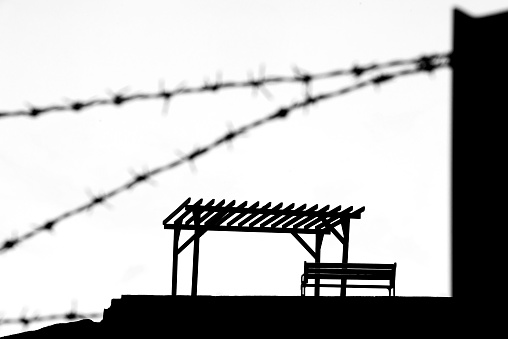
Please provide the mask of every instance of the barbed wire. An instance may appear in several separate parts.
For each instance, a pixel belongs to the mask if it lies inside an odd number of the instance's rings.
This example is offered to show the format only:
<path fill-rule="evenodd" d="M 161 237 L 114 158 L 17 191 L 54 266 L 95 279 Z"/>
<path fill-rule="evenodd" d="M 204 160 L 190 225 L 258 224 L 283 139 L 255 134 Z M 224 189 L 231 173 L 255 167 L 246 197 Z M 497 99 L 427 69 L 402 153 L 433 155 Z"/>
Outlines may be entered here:
<path fill-rule="evenodd" d="M 0 118 L 25 117 L 35 118 L 53 112 L 80 112 L 86 109 L 98 106 L 119 106 L 134 101 L 160 99 L 164 100 L 164 111 L 167 111 L 169 100 L 178 96 L 188 94 L 197 94 L 235 88 L 252 88 L 254 92 L 260 91 L 270 98 L 270 92 L 266 89 L 266 85 L 296 83 L 300 83 L 307 88 L 315 81 L 344 76 L 352 76 L 359 77 L 372 71 L 377 71 L 392 67 L 415 65 L 423 69 L 432 70 L 434 60 L 449 56 L 447 54 L 437 53 L 409 59 L 401 59 L 361 66 L 357 66 L 347 69 L 340 69 L 319 73 L 308 73 L 295 66 L 293 68 L 294 76 L 266 76 L 262 70 L 256 79 L 251 73 L 246 81 L 229 81 L 223 82 L 218 75 L 215 82 L 204 81 L 203 85 L 194 87 L 186 87 L 180 86 L 172 90 L 167 90 L 163 83 L 159 83 L 159 91 L 133 94 L 127 94 L 120 91 L 116 93 L 111 93 L 109 98 L 82 100 L 68 100 L 69 103 L 45 106 L 37 106 L 29 104 L 27 109 L 0 112 Z"/>
<path fill-rule="evenodd" d="M 429 72 L 449 65 L 450 58 L 445 53 L 438 56 L 434 55 L 420 58 L 420 62 L 414 68 L 406 69 L 391 73 L 382 73 L 369 79 L 360 81 L 350 86 L 344 87 L 338 90 L 323 93 L 316 95 L 311 95 L 307 92 L 305 99 L 286 106 L 279 107 L 272 113 L 236 129 L 232 129 L 215 140 L 205 146 L 195 148 L 193 151 L 181 155 L 179 159 L 141 173 L 133 173 L 133 177 L 128 181 L 104 194 L 93 196 L 89 201 L 54 218 L 49 220 L 20 236 L 15 236 L 4 241 L 0 248 L 1 255 L 15 248 L 23 242 L 45 231 L 51 231 L 62 221 L 71 217 L 90 210 L 94 207 L 105 203 L 115 196 L 132 189 L 136 186 L 163 172 L 171 170 L 185 163 L 194 164 L 195 159 L 209 152 L 223 144 L 228 143 L 249 131 L 274 121 L 286 118 L 296 109 L 310 106 L 319 102 L 346 94 L 370 85 L 379 85 L 396 78 L 421 72 Z"/>
<path fill-rule="evenodd" d="M 5 325 L 15 325 L 17 324 L 22 325 L 24 330 L 26 330 L 33 323 L 52 321 L 62 321 L 67 322 L 82 319 L 95 319 L 103 317 L 103 313 L 94 312 L 92 313 L 81 313 L 77 311 L 77 303 L 74 299 L 71 308 L 68 312 L 62 313 L 58 313 L 43 315 L 35 315 L 30 317 L 26 315 L 26 311 L 24 310 L 21 316 L 12 318 L 5 318 L 0 315 L 0 326 Z"/>
<path fill-rule="evenodd" d="M 4 318 L 0 317 L 0 326 L 5 325 L 22 325 L 26 329 L 33 323 L 45 322 L 50 321 L 58 321 L 62 320 L 67 322 L 82 319 L 95 319 L 103 317 L 103 313 L 80 313 L 72 310 L 66 313 L 56 314 L 51 314 L 39 316 L 33 316 L 29 317 L 24 315 L 16 318 Z"/>

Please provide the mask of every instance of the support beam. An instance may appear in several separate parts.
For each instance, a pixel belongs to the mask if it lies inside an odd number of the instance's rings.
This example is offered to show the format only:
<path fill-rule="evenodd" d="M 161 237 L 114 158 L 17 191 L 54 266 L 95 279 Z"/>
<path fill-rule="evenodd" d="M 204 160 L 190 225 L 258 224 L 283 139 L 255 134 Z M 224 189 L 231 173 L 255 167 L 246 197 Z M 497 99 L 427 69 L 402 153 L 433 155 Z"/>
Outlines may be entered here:
<path fill-rule="evenodd" d="M 178 254 L 180 254 L 190 243 L 194 241 L 196 237 L 201 237 L 205 232 L 206 234 L 206 230 L 201 230 L 203 231 L 196 231 L 183 245 L 178 248 Z"/>
<path fill-rule="evenodd" d="M 213 225 L 202 225 L 196 226 L 188 224 L 178 224 L 167 224 L 163 227 L 166 229 L 170 229 L 179 228 L 183 230 L 196 230 L 197 227 L 206 227 L 206 230 L 211 231 L 230 231 L 237 232 L 276 233 L 288 233 L 311 234 L 321 233 L 324 234 L 329 234 L 332 232 L 327 228 L 321 228 L 317 229 L 313 228 L 309 229 L 289 227 L 287 228 L 283 228 L 262 227 L 261 228 L 262 224 L 257 227 L 245 226 L 241 227 L 241 226 Z M 308 223 L 312 226 L 316 225 L 319 221 Z"/>
<path fill-rule="evenodd" d="M 164 219 L 163 224 L 165 224 L 181 211 L 191 200 L 191 198 L 189 198 L 186 200 L 176 209 L 166 218 Z"/>
<path fill-rule="evenodd" d="M 174 231 L 173 252 L 172 274 L 172 294 L 174 297 L 177 293 L 177 282 L 178 260 L 178 245 L 180 233 L 180 229 L 175 228 Z"/>
<path fill-rule="evenodd" d="M 315 253 L 309 245 L 296 233 L 291 233 L 298 241 L 311 255 L 315 260 Z"/>
<path fill-rule="evenodd" d="M 334 228 L 332 228 L 331 231 L 342 244 L 344 244 L 344 239 L 342 235 Z"/>
<path fill-rule="evenodd" d="M 316 234 L 316 238 L 315 257 L 315 261 L 316 263 L 320 263 L 321 252 L 321 248 L 323 239 L 323 234 Z M 314 289 L 315 294 L 313 295 L 318 296 L 320 295 L 320 279 L 315 279 L 315 283 L 316 285 Z"/>
<path fill-rule="evenodd" d="M 350 224 L 350 220 L 349 218 L 345 218 L 342 222 L 343 238 L 343 244 L 342 263 L 347 263 L 348 261 L 349 240 Z M 347 279 L 341 279 L 341 290 L 340 294 L 341 298 L 346 296 L 346 291 Z"/>

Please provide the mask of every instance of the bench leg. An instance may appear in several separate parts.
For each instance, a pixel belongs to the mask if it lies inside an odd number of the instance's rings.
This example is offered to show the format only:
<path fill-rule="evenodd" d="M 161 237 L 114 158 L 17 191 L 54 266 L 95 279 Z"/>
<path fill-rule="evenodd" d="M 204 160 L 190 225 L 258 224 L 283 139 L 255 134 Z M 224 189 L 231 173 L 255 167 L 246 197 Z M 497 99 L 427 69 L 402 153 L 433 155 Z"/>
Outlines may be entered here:
<path fill-rule="evenodd" d="M 301 287 L 301 296 L 305 296 L 305 287 L 303 284 Z"/>

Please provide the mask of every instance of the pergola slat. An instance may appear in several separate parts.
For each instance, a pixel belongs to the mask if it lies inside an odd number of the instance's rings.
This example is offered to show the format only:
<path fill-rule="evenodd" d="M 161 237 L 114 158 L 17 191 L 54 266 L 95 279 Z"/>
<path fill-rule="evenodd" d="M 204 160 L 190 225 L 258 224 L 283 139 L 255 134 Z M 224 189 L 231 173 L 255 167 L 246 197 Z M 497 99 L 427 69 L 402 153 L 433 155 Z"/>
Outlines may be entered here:
<path fill-rule="evenodd" d="M 316 218 L 302 227 L 305 229 L 311 229 L 309 228 L 319 229 L 318 225 L 321 223 L 322 223 L 322 219 L 318 217 L 319 218 Z"/>
<path fill-rule="evenodd" d="M 211 212 L 207 212 L 202 216 L 200 216 L 200 218 L 203 222 L 204 221 L 210 217 L 212 213 Z M 204 206 L 208 207 L 213 205 L 215 201 L 215 199 L 212 199 Z M 193 217 L 189 217 L 191 218 L 188 218 L 186 224 L 190 224 L 194 221 Z"/>
<path fill-rule="evenodd" d="M 236 222 L 237 222 L 241 219 L 247 216 L 248 215 L 240 212 L 239 213 L 238 211 L 239 215 L 233 219 L 226 225 L 231 226 L 235 223 Z M 257 201 L 249 207 L 249 209 L 253 209 L 257 207 L 259 205 L 259 201 Z M 247 203 L 246 201 L 245 203 Z"/>
<path fill-rule="evenodd" d="M 258 214 L 253 212 L 247 217 L 243 219 L 242 220 L 242 221 L 238 223 L 238 226 L 242 226 L 246 224 L 246 223 L 254 218 L 260 214 Z M 266 204 L 266 205 L 259 209 L 259 210 L 263 210 L 267 209 L 270 205 L 271 204 L 270 202 Z"/>
<path fill-rule="evenodd" d="M 272 224 L 272 227 L 276 227 L 280 225 L 284 222 L 291 218 L 296 217 L 292 215 L 287 215 L 279 219 Z M 305 210 L 306 206 L 306 204 L 304 204 L 302 205 L 293 211 L 301 211 Z"/>
<path fill-rule="evenodd" d="M 250 227 L 265 227 L 260 224 L 260 223 L 270 217 L 272 216 L 268 214 L 262 214 L 257 217 L 259 218 L 257 218 L 248 225 Z"/>
<path fill-rule="evenodd" d="M 260 214 L 253 220 L 249 223 L 249 227 L 253 227 L 255 226 L 262 221 L 269 217 L 270 217 L 271 214 L 265 213 L 264 214 Z M 269 207 L 271 203 L 267 203 L 268 207 Z"/>
<path fill-rule="evenodd" d="M 206 208 L 206 211 L 204 215 L 200 217 L 201 224 L 202 223 L 206 222 L 205 221 L 210 219 L 214 217 L 218 211 L 213 211 L 209 210 L 209 208 L 214 207 L 222 207 L 226 202 L 225 198 L 215 205 L 211 205 L 211 206 Z M 194 210 L 194 209 L 199 206 L 188 206 L 187 208 Z M 200 212 L 204 209 L 202 207 L 197 210 Z"/>
<path fill-rule="evenodd" d="M 267 211 L 266 215 L 267 216 L 262 219 L 266 222 L 266 218 L 271 218 L 273 215 L 281 212 L 281 209 L 283 205 L 283 203 L 280 203 L 275 206 Z M 265 227 L 264 222 L 260 224 L 259 223 L 259 227 Z M 260 221 L 261 223 L 261 220 Z"/>
<path fill-rule="evenodd" d="M 306 218 L 309 218 L 306 216 L 292 216 L 292 217 L 281 224 L 281 228 L 287 228 L 291 226 L 293 226 L 290 228 L 294 228 L 294 225 L 299 222 Z"/>
<path fill-rule="evenodd" d="M 302 225 L 302 228 L 307 229 L 313 226 L 314 226 L 320 222 L 321 222 L 321 218 L 319 216 L 315 218 L 314 218 L 309 222 Z M 320 210 L 321 211 L 323 210 L 326 211 L 329 209 L 330 205 L 327 205 Z"/>
<path fill-rule="evenodd" d="M 322 217 L 317 217 L 315 219 L 303 226 L 303 228 L 309 228 L 314 227 L 315 229 L 319 229 L 324 228 L 329 225 L 328 218 Z M 337 212 L 340 211 L 341 207 L 342 206 L 338 206 L 333 209 L 327 212 L 331 215 L 330 219 L 337 218 L 338 216 Z M 328 207 L 329 205 L 325 206 Z"/>
<path fill-rule="evenodd" d="M 264 214 L 261 215 L 263 216 L 258 219 L 253 225 L 254 226 L 260 222 L 259 227 L 265 227 L 264 222 L 267 218 L 271 218 L 274 214 L 279 213 L 280 213 L 281 209 L 283 204 L 281 203 L 277 204 L 277 205 L 270 209 Z"/>
<path fill-rule="evenodd" d="M 330 226 L 331 223 L 336 220 L 341 218 L 343 214 L 344 211 L 348 211 L 346 210 L 348 209 L 341 211 L 341 207 L 340 205 L 329 211 L 330 214 L 331 212 L 331 216 L 329 218 L 325 218 L 321 219 L 321 224 L 316 225 L 316 227 L 320 228 Z"/>
<path fill-rule="evenodd" d="M 324 221 L 324 225 L 332 227 L 332 223 L 336 221 L 341 220 L 343 218 L 342 215 L 339 214 L 339 215 L 328 218 Z"/>
<path fill-rule="evenodd" d="M 230 211 L 226 210 L 224 211 L 226 212 L 218 212 L 213 216 L 206 222 L 204 222 L 205 225 L 216 224 L 220 225 L 221 223 L 227 215 L 231 213 Z M 225 208 L 234 206 L 235 202 L 235 200 L 231 201 Z"/>
<path fill-rule="evenodd" d="M 339 217 L 334 219 L 333 221 L 330 221 L 330 226 L 333 227 L 334 227 L 342 223 L 344 219 L 344 215 L 345 216 L 349 219 L 353 218 L 352 217 L 352 213 L 351 212 L 353 209 L 353 207 L 349 207 L 342 211 L 341 210 Z"/>
<path fill-rule="evenodd" d="M 313 220 L 317 217 L 311 216 L 305 216 L 300 220 L 295 222 L 295 224 L 293 224 L 293 228 L 295 229 L 300 227 L 304 225 L 312 220 Z"/>
<path fill-rule="evenodd" d="M 310 222 L 316 219 L 320 212 L 326 212 L 329 208 L 331 206 L 327 205 L 320 209 L 321 210 L 316 211 L 316 214 L 314 215 L 307 216 L 306 218 L 299 222 L 294 225 L 293 228 L 300 228 L 298 227 L 306 228 L 302 226 L 306 225 L 309 221 Z"/>
<path fill-rule="evenodd" d="M 359 208 L 353 212 L 351 212 L 350 217 L 352 219 L 361 219 L 361 212 L 362 214 L 365 210 L 365 207 L 360 207 L 362 208 Z"/>
<path fill-rule="evenodd" d="M 216 220 L 217 224 L 221 225 L 222 224 L 226 224 L 231 218 L 235 216 L 236 213 L 231 211 L 228 212 L 219 219 L 221 220 Z"/>
<path fill-rule="evenodd" d="M 190 196 L 188 199 L 187 199 L 176 209 L 166 218 L 164 219 L 163 223 L 166 223 L 179 213 L 191 200 Z"/>
<path fill-rule="evenodd" d="M 280 213 L 275 214 L 271 217 L 266 220 L 262 223 L 261 222 L 261 226 L 266 226 L 272 222 L 273 222 L 279 218 L 284 216 L 285 212 L 287 212 L 291 211 L 295 204 L 293 203 L 290 204 L 290 205 L 280 211 Z M 273 224 L 272 227 L 274 227 Z"/>
<path fill-rule="evenodd" d="M 185 217 L 187 217 L 191 212 L 191 210 L 187 210 L 188 206 L 189 205 L 185 206 L 185 210 L 183 214 L 176 220 L 176 223 L 182 223 Z M 203 201 L 203 199 L 201 199 L 197 202 L 199 203 Z"/>
<path fill-rule="evenodd" d="M 229 224 L 232 222 L 234 223 L 235 219 L 240 219 L 244 216 L 241 213 L 239 214 L 235 212 L 232 212 L 230 215 L 229 213 L 227 218 L 222 220 L 222 222 Z M 238 208 L 244 208 L 249 203 L 246 201 L 245 201 L 236 207 Z M 227 221 L 229 218 L 230 220 L 231 221 Z M 231 220 L 230 218 L 234 217 Z"/>
<path fill-rule="evenodd" d="M 290 219 L 285 222 L 281 225 L 282 228 L 286 228 L 290 226 L 291 225 L 295 226 L 298 222 L 303 220 L 304 218 L 308 218 L 308 216 L 299 215 L 301 216 L 296 215 L 298 216 L 294 216 Z M 305 212 L 310 212 L 314 211 L 318 209 L 318 205 L 317 204 L 307 209 Z"/>

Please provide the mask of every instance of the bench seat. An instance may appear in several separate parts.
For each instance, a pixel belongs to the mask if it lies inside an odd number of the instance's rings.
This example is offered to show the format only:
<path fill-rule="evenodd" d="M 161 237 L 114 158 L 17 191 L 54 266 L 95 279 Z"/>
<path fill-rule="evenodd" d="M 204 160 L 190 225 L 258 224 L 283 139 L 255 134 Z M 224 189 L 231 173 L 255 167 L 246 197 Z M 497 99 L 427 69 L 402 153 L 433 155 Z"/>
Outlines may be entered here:
<path fill-rule="evenodd" d="M 315 287 L 356 288 L 384 288 L 388 289 L 389 295 L 395 296 L 395 283 L 396 263 L 392 264 L 347 263 L 316 263 L 304 262 L 304 272 L 301 278 L 301 295 L 305 297 L 305 287 Z M 382 281 L 386 281 L 386 284 L 370 284 L 366 283 L 352 284 L 347 284 L 348 280 L 361 280 L 366 281 L 371 280 Z M 340 280 L 341 282 L 337 284 L 331 283 L 321 283 L 321 280 Z M 310 283 L 309 280 L 314 280 L 314 283 Z"/>

